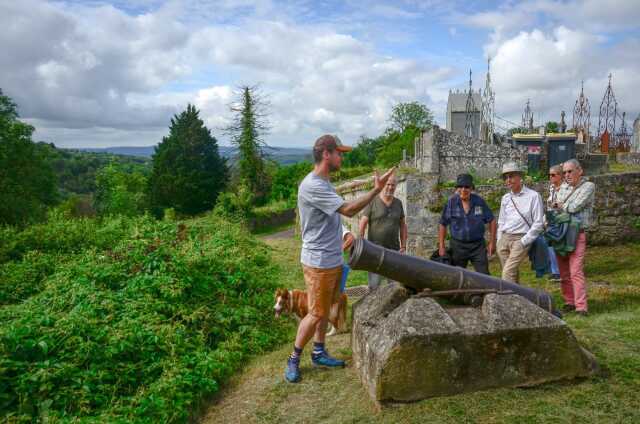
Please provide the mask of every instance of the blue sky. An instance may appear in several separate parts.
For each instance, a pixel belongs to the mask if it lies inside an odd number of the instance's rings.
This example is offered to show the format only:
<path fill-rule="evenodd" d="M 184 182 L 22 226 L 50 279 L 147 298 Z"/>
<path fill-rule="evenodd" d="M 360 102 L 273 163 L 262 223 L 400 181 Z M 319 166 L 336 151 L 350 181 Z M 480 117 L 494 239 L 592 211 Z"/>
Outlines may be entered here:
<path fill-rule="evenodd" d="M 628 126 L 640 112 L 640 8 L 637 0 L 609 0 L 605 8 L 599 0 L 456 1 L 353 1 L 193 0 L 171 1 L 151 0 L 75 1 L 0 0 L 0 43 L 8 52 L 0 57 L 0 88 L 19 104 L 21 117 L 36 126 L 36 138 L 64 147 L 85 147 L 157 144 L 166 133 L 171 117 L 193 102 L 201 111 L 202 118 L 223 145 L 228 142 L 221 130 L 230 120 L 228 107 L 238 86 L 258 84 L 270 103 L 269 118 L 272 129 L 266 140 L 272 145 L 305 147 L 323 133 L 337 133 L 348 143 L 356 143 L 361 136 L 378 136 L 387 126 L 391 107 L 400 102 L 419 100 L 432 109 L 439 124 L 443 126 L 448 90 L 466 88 L 470 67 L 475 89 L 484 87 L 487 57 L 491 57 L 497 115 L 518 123 L 525 103 L 530 98 L 536 123 L 559 119 L 561 109 L 566 111 L 569 122 L 582 79 L 591 104 L 593 126 L 597 126 L 597 110 L 611 72 L 620 110 L 627 111 Z"/>

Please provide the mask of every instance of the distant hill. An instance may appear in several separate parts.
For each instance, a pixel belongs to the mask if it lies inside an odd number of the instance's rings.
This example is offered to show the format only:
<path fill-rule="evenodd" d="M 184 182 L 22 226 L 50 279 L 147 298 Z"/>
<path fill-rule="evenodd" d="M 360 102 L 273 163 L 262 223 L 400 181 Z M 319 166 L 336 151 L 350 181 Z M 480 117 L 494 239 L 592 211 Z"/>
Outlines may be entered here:
<path fill-rule="evenodd" d="M 270 147 L 267 153 L 277 162 L 281 164 L 292 164 L 306 160 L 311 161 L 311 149 L 282 147 Z M 107 153 L 119 155 L 145 157 L 150 158 L 154 152 L 155 146 L 115 146 L 117 147 L 95 148 L 80 148 L 72 149 L 82 151 L 98 153 Z M 225 157 L 232 158 L 235 153 L 235 148 L 228 146 L 219 146 L 220 153 Z"/>

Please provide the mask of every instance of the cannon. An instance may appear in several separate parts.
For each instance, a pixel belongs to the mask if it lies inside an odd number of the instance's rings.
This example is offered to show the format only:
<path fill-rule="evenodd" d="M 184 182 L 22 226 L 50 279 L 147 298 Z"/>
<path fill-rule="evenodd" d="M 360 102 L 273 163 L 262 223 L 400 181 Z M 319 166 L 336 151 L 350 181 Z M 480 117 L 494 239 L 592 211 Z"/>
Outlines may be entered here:
<path fill-rule="evenodd" d="M 545 292 L 507 282 L 490 276 L 389 250 L 362 239 L 357 239 L 351 248 L 349 264 L 351 268 L 377 273 L 395 281 L 369 293 L 353 303 L 351 341 L 353 362 L 365 387 L 374 401 L 381 406 L 389 403 L 414 401 L 439 396 L 446 396 L 492 388 L 529 386 L 551 381 L 591 376 L 601 372 L 595 357 L 581 346 L 566 322 L 560 319 L 550 296 Z M 464 297 L 475 308 L 435 301 L 438 296 L 454 296 L 453 301 Z"/>
<path fill-rule="evenodd" d="M 432 296 L 448 296 L 461 298 L 474 306 L 480 306 L 484 295 L 488 293 L 513 293 L 519 295 L 540 307 L 561 318 L 561 313 L 555 309 L 552 297 L 544 291 L 508 282 L 498 278 L 461 268 L 400 253 L 396 251 L 384 248 L 364 239 L 360 238 L 355 240 L 350 252 L 349 265 L 354 270 L 364 270 L 382 275 L 405 286 L 418 291 L 429 289 Z"/>

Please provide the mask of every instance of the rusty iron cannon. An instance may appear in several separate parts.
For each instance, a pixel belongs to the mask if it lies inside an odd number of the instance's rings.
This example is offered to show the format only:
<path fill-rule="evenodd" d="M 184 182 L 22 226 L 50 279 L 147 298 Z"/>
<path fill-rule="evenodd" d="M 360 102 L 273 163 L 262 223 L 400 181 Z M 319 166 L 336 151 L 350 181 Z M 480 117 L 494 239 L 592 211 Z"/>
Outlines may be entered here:
<path fill-rule="evenodd" d="M 474 306 L 481 305 L 485 294 L 492 293 L 513 293 L 521 296 L 536 305 L 561 318 L 560 312 L 555 309 L 552 297 L 547 292 L 509 282 L 495 277 L 421 258 L 400 253 L 396 251 L 384 248 L 364 239 L 360 238 L 355 240 L 350 252 L 349 266 L 353 269 L 373 272 L 398 282 L 407 287 L 420 291 L 425 290 L 425 295 L 434 297 L 441 296 L 457 297 Z"/>

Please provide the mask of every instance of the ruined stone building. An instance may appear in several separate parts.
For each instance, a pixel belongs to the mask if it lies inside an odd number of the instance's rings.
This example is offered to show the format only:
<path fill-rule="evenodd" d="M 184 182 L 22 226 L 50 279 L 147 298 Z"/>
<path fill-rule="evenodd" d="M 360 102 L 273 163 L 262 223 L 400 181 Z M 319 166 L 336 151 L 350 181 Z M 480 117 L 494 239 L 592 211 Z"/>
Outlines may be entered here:
<path fill-rule="evenodd" d="M 459 135 L 465 135 L 465 131 L 467 119 L 467 101 L 469 96 L 467 90 L 461 91 L 458 90 L 449 92 L 446 117 L 446 129 L 449 131 Z M 471 120 L 472 124 L 473 138 L 478 139 L 480 135 L 481 112 L 482 106 L 482 98 L 480 90 L 476 91 L 471 90 L 471 98 L 473 102 L 474 108 L 471 112 Z"/>

